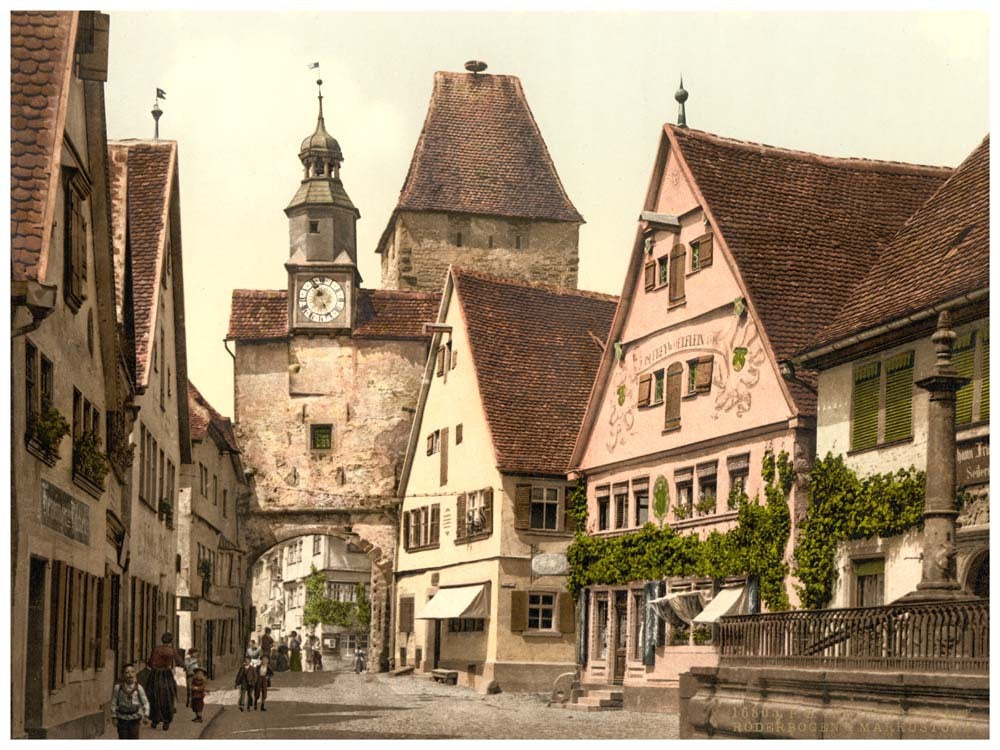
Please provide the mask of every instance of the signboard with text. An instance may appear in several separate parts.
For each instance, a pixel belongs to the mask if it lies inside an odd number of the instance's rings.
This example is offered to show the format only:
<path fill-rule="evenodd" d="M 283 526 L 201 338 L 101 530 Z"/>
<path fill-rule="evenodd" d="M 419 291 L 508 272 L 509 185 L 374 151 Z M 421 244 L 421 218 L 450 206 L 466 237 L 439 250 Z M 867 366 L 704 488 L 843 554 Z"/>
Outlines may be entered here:
<path fill-rule="evenodd" d="M 989 467 L 989 436 L 962 442 L 956 445 L 956 482 L 958 488 L 981 484 L 988 484 L 990 476 Z"/>
<path fill-rule="evenodd" d="M 89 544 L 90 538 L 90 509 L 87 503 L 78 500 L 68 493 L 42 479 L 41 484 L 41 519 L 43 524 L 78 542 Z"/>

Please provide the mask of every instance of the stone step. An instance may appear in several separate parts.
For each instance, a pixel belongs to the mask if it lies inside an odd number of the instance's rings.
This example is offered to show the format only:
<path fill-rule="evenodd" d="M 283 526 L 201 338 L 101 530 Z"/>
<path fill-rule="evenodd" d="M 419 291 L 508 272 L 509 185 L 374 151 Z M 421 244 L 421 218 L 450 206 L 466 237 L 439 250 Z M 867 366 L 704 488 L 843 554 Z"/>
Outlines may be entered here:
<path fill-rule="evenodd" d="M 580 699 L 576 705 L 595 706 L 601 708 L 621 708 L 623 705 L 623 701 L 592 696 L 588 696 Z"/>
<path fill-rule="evenodd" d="M 577 703 L 567 703 L 565 704 L 553 704 L 553 707 L 568 710 L 588 712 L 622 710 L 622 706 L 600 706 Z"/>

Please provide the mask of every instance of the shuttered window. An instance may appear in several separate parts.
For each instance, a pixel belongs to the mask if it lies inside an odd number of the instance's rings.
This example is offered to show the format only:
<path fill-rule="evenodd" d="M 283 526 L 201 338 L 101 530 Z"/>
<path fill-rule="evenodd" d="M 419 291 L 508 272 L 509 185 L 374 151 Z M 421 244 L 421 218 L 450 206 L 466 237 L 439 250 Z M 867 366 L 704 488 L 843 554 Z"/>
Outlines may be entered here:
<path fill-rule="evenodd" d="M 440 485 L 443 486 L 447 484 L 448 478 L 448 428 L 443 428 L 440 432 Z"/>
<path fill-rule="evenodd" d="M 678 302 L 684 299 L 685 295 L 685 291 L 684 287 L 685 281 L 686 253 L 684 245 L 678 244 L 673 247 L 670 256 L 670 281 L 669 302 Z"/>
<path fill-rule="evenodd" d="M 414 630 L 414 597 L 402 597 L 399 602 L 398 625 L 398 632 L 405 633 L 412 633 Z"/>
<path fill-rule="evenodd" d="M 988 327 L 982 330 L 981 335 L 982 342 L 981 371 L 980 420 L 989 420 L 989 331 Z"/>
<path fill-rule="evenodd" d="M 710 391 L 713 371 L 713 358 L 710 354 L 694 360 L 691 364 L 693 370 L 692 377 L 692 386 L 691 390 L 698 393 Z"/>
<path fill-rule="evenodd" d="M 401 532 L 402 544 L 405 550 L 409 550 L 410 546 L 410 526 L 411 520 L 409 511 L 405 511 L 402 516 L 402 527 Z"/>
<path fill-rule="evenodd" d="M 884 442 L 890 442 L 907 438 L 912 435 L 912 402 L 914 353 L 910 351 L 895 356 L 886 361 L 886 382 Z"/>
<path fill-rule="evenodd" d="M 640 376 L 638 386 L 638 407 L 645 407 L 650 405 L 651 397 L 652 376 L 648 374 Z"/>
<path fill-rule="evenodd" d="M 440 504 L 433 504 L 430 509 L 430 538 L 429 542 L 431 545 L 435 545 L 439 544 L 440 532 Z"/>
<path fill-rule="evenodd" d="M 515 490 L 515 528 L 520 529 L 526 529 L 530 528 L 531 513 L 531 484 L 517 484 Z"/>
<path fill-rule="evenodd" d="M 513 632 L 520 632 L 526 630 L 528 626 L 528 591 L 511 591 L 510 606 L 510 630 Z"/>
<path fill-rule="evenodd" d="M 674 363 L 667 368 L 665 395 L 665 430 L 676 429 L 680 427 L 680 412 L 683 371 L 683 365 L 679 363 Z"/>
<path fill-rule="evenodd" d="M 438 350 L 437 355 L 437 368 L 436 372 L 437 376 L 443 376 L 445 369 L 445 353 L 446 351 L 444 346 L 440 346 Z"/>
<path fill-rule="evenodd" d="M 467 497 L 465 493 L 462 493 L 457 496 L 456 511 L 456 544 L 467 536 Z"/>
<path fill-rule="evenodd" d="M 878 442 L 878 421 L 881 372 L 881 362 L 874 362 L 855 368 L 852 398 L 852 413 L 851 450 L 861 450 L 872 447 Z"/>
<path fill-rule="evenodd" d="M 656 282 L 656 267 L 655 262 L 651 261 L 644 264 L 644 290 L 649 291 L 655 288 Z"/>
<path fill-rule="evenodd" d="M 969 378 L 970 382 L 956 392 L 956 402 L 955 421 L 956 425 L 970 424 L 973 420 L 973 410 L 975 349 L 976 340 L 975 331 L 970 331 L 964 334 L 959 335 L 954 344 L 952 361 L 954 370 L 960 375 Z"/>

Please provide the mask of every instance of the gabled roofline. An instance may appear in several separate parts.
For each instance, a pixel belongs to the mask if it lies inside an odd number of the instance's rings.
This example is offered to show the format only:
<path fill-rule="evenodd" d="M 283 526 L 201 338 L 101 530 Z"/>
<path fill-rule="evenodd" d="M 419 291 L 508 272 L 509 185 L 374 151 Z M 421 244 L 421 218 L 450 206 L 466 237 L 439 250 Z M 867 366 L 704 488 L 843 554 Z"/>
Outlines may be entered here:
<path fill-rule="evenodd" d="M 36 281 L 43 282 L 46 273 L 52 233 L 48 230 L 53 226 L 56 202 L 55 198 L 61 177 L 61 156 L 68 109 L 68 99 L 72 81 L 75 58 L 74 53 L 78 31 L 79 11 L 70 11 L 71 17 L 68 38 L 69 48 L 66 53 L 66 59 L 64 64 L 61 89 L 58 99 L 56 118 L 53 135 L 54 139 L 51 155 L 49 184 L 45 199 L 45 208 L 42 222 L 41 245 L 35 276 Z"/>
<path fill-rule="evenodd" d="M 793 414 L 798 414 L 799 410 L 781 373 L 774 351 L 746 285 L 722 232 L 684 157 L 682 149 L 673 132 L 674 127 L 668 123 L 663 126 L 642 212 L 655 211 L 655 202 L 669 155 L 673 151 L 677 156 L 680 168 L 712 229 L 715 240 L 746 302 L 748 314 L 753 320 L 786 401 L 786 405 Z M 630 260 L 618 306 L 594 382 L 570 461 L 570 471 L 578 471 L 610 381 L 609 375 L 614 365 L 614 343 L 619 341 L 634 299 L 642 267 L 643 233 L 641 224 L 637 226 Z"/>

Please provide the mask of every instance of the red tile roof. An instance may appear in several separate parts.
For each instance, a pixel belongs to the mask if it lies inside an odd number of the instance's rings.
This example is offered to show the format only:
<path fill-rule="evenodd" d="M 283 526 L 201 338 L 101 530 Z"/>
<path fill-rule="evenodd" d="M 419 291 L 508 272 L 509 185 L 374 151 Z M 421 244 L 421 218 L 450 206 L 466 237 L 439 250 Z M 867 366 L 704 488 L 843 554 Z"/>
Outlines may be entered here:
<path fill-rule="evenodd" d="M 192 441 L 202 441 L 208 433 L 209 427 L 213 427 L 223 448 L 236 452 L 239 450 L 231 420 L 217 412 L 192 383 L 188 380 L 188 393 L 190 428 L 190 436 Z"/>
<path fill-rule="evenodd" d="M 131 276 L 136 356 L 136 379 L 138 384 L 143 385 L 148 382 L 149 361 L 152 345 L 151 337 L 155 320 L 170 204 L 170 198 L 176 166 L 176 143 L 172 141 L 125 141 L 110 143 L 109 167 L 115 171 L 111 180 L 113 191 L 121 167 L 120 150 L 127 149 L 126 175 L 127 189 L 126 221 L 131 253 Z M 112 201 L 112 227 L 120 225 L 123 201 Z"/>
<path fill-rule="evenodd" d="M 617 303 L 617 297 L 591 292 L 561 289 L 452 268 L 456 292 L 465 316 L 473 361 L 500 471 L 531 474 L 562 474 L 566 472 L 602 352 L 597 340 L 606 341 Z"/>
<path fill-rule="evenodd" d="M 931 198 L 912 216 L 872 262 L 871 269 L 850 293 L 846 303 L 828 326 L 815 334 L 812 349 L 970 292 L 989 288 L 989 142 L 988 135 Z"/>
<path fill-rule="evenodd" d="M 422 323 L 435 321 L 440 300 L 440 293 L 362 289 L 359 295 L 356 325 L 351 336 L 356 338 L 397 340 L 401 339 L 422 340 L 429 338 L 422 331 Z M 282 339 L 288 337 L 287 290 L 248 290 L 238 289 L 233 291 L 231 312 L 227 340 L 251 340 Z"/>
<path fill-rule="evenodd" d="M 47 222 L 51 220 L 53 179 L 58 177 L 58 155 L 61 149 L 67 78 L 70 71 L 74 12 L 17 11 L 10 14 L 11 72 L 11 265 L 12 281 L 41 280 L 45 273 L 49 235 Z"/>
<path fill-rule="evenodd" d="M 397 210 L 446 211 L 574 222 L 584 221 L 567 196 L 523 92 L 519 79 L 513 76 L 444 72 L 436 72 L 429 108 L 397 206 Z"/>
<path fill-rule="evenodd" d="M 879 252 L 905 222 L 949 176 L 951 169 L 881 161 L 829 157 L 723 138 L 705 132 L 666 125 L 666 134 L 678 147 L 733 257 L 779 362 L 799 351 L 839 311 L 859 278 L 870 268 Z M 812 412 L 816 398 L 805 389 L 789 386 L 800 409 Z"/>

